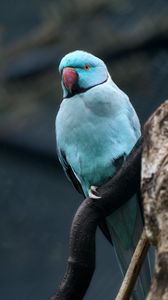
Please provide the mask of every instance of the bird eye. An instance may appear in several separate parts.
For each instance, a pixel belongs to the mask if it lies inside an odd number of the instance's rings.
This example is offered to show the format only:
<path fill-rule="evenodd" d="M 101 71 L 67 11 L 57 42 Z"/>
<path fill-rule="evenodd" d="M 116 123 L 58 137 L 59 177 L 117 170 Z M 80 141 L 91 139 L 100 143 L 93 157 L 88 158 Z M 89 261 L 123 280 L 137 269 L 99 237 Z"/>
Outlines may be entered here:
<path fill-rule="evenodd" d="M 89 70 L 90 68 L 91 67 L 87 64 L 84 65 L 84 70 Z"/>

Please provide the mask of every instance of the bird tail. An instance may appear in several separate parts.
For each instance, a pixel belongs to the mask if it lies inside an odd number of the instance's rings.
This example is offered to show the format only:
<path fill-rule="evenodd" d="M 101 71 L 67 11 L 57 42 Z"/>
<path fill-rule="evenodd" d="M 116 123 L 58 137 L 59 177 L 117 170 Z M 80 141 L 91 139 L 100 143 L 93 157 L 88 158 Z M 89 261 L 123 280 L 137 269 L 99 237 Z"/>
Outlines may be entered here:
<path fill-rule="evenodd" d="M 136 205 L 136 209 L 137 211 L 135 215 L 135 220 L 132 234 L 130 236 L 130 230 L 129 205 L 125 206 L 125 205 L 118 210 L 106 219 L 107 223 L 113 243 L 116 255 L 118 259 L 121 271 L 124 277 L 127 270 L 134 252 L 141 235 L 143 228 L 143 223 L 140 208 L 137 200 Z M 142 300 L 146 299 L 147 294 L 149 290 L 151 279 L 151 270 L 149 258 L 147 255 L 144 262 L 133 291 L 131 299 L 134 300 Z M 124 242 L 119 236 L 116 232 L 116 220 L 118 220 L 117 226 L 121 226 L 122 230 L 124 227 L 124 233 L 122 231 L 122 236 L 124 235 Z M 136 199 L 132 197 L 131 201 L 135 203 Z"/>

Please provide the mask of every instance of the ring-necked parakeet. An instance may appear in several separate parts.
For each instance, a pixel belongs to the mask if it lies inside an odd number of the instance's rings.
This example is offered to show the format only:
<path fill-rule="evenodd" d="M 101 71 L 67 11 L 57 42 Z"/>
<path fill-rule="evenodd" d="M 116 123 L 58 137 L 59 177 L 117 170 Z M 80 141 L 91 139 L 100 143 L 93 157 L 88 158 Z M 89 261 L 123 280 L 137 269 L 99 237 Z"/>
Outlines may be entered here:
<path fill-rule="evenodd" d="M 94 198 L 99 197 L 96 191 L 96 187 L 101 185 L 107 181 L 112 177 L 116 170 L 125 158 L 130 152 L 141 135 L 140 124 L 136 113 L 129 100 L 128 96 L 113 82 L 105 64 L 101 59 L 89 53 L 77 50 L 66 55 L 60 62 L 59 68 L 62 78 L 63 100 L 60 106 L 56 119 L 56 137 L 58 156 L 61 163 L 67 175 L 79 192 L 83 193 L 84 197 L 90 196 Z M 143 227 L 141 212 L 136 195 L 119 209 L 108 217 L 100 226 L 108 239 L 112 240 L 122 273 L 125 274 L 138 241 Z M 149 264 L 146 258 L 131 299 L 144 300 L 150 284 L 150 273 Z"/>

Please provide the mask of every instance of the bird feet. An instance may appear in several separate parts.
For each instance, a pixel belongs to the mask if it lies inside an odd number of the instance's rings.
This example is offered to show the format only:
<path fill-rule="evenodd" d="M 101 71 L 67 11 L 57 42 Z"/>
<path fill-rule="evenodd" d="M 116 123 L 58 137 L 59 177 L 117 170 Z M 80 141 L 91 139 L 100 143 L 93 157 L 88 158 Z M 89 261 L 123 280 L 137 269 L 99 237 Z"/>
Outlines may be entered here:
<path fill-rule="evenodd" d="M 89 196 L 89 198 L 94 199 L 100 199 L 101 197 L 102 196 L 98 196 L 97 187 L 95 186 L 90 186 L 88 194 Z"/>

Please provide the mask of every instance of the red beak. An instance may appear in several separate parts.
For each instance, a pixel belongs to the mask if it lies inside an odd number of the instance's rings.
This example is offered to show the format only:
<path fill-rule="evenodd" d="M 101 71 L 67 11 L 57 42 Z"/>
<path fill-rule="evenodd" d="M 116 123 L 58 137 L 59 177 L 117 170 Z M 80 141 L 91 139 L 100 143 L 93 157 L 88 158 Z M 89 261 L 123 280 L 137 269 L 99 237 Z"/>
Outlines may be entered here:
<path fill-rule="evenodd" d="M 78 75 L 76 71 L 72 68 L 71 67 L 67 67 L 63 69 L 63 82 L 66 89 L 70 92 L 74 89 L 77 84 L 78 79 Z"/>

